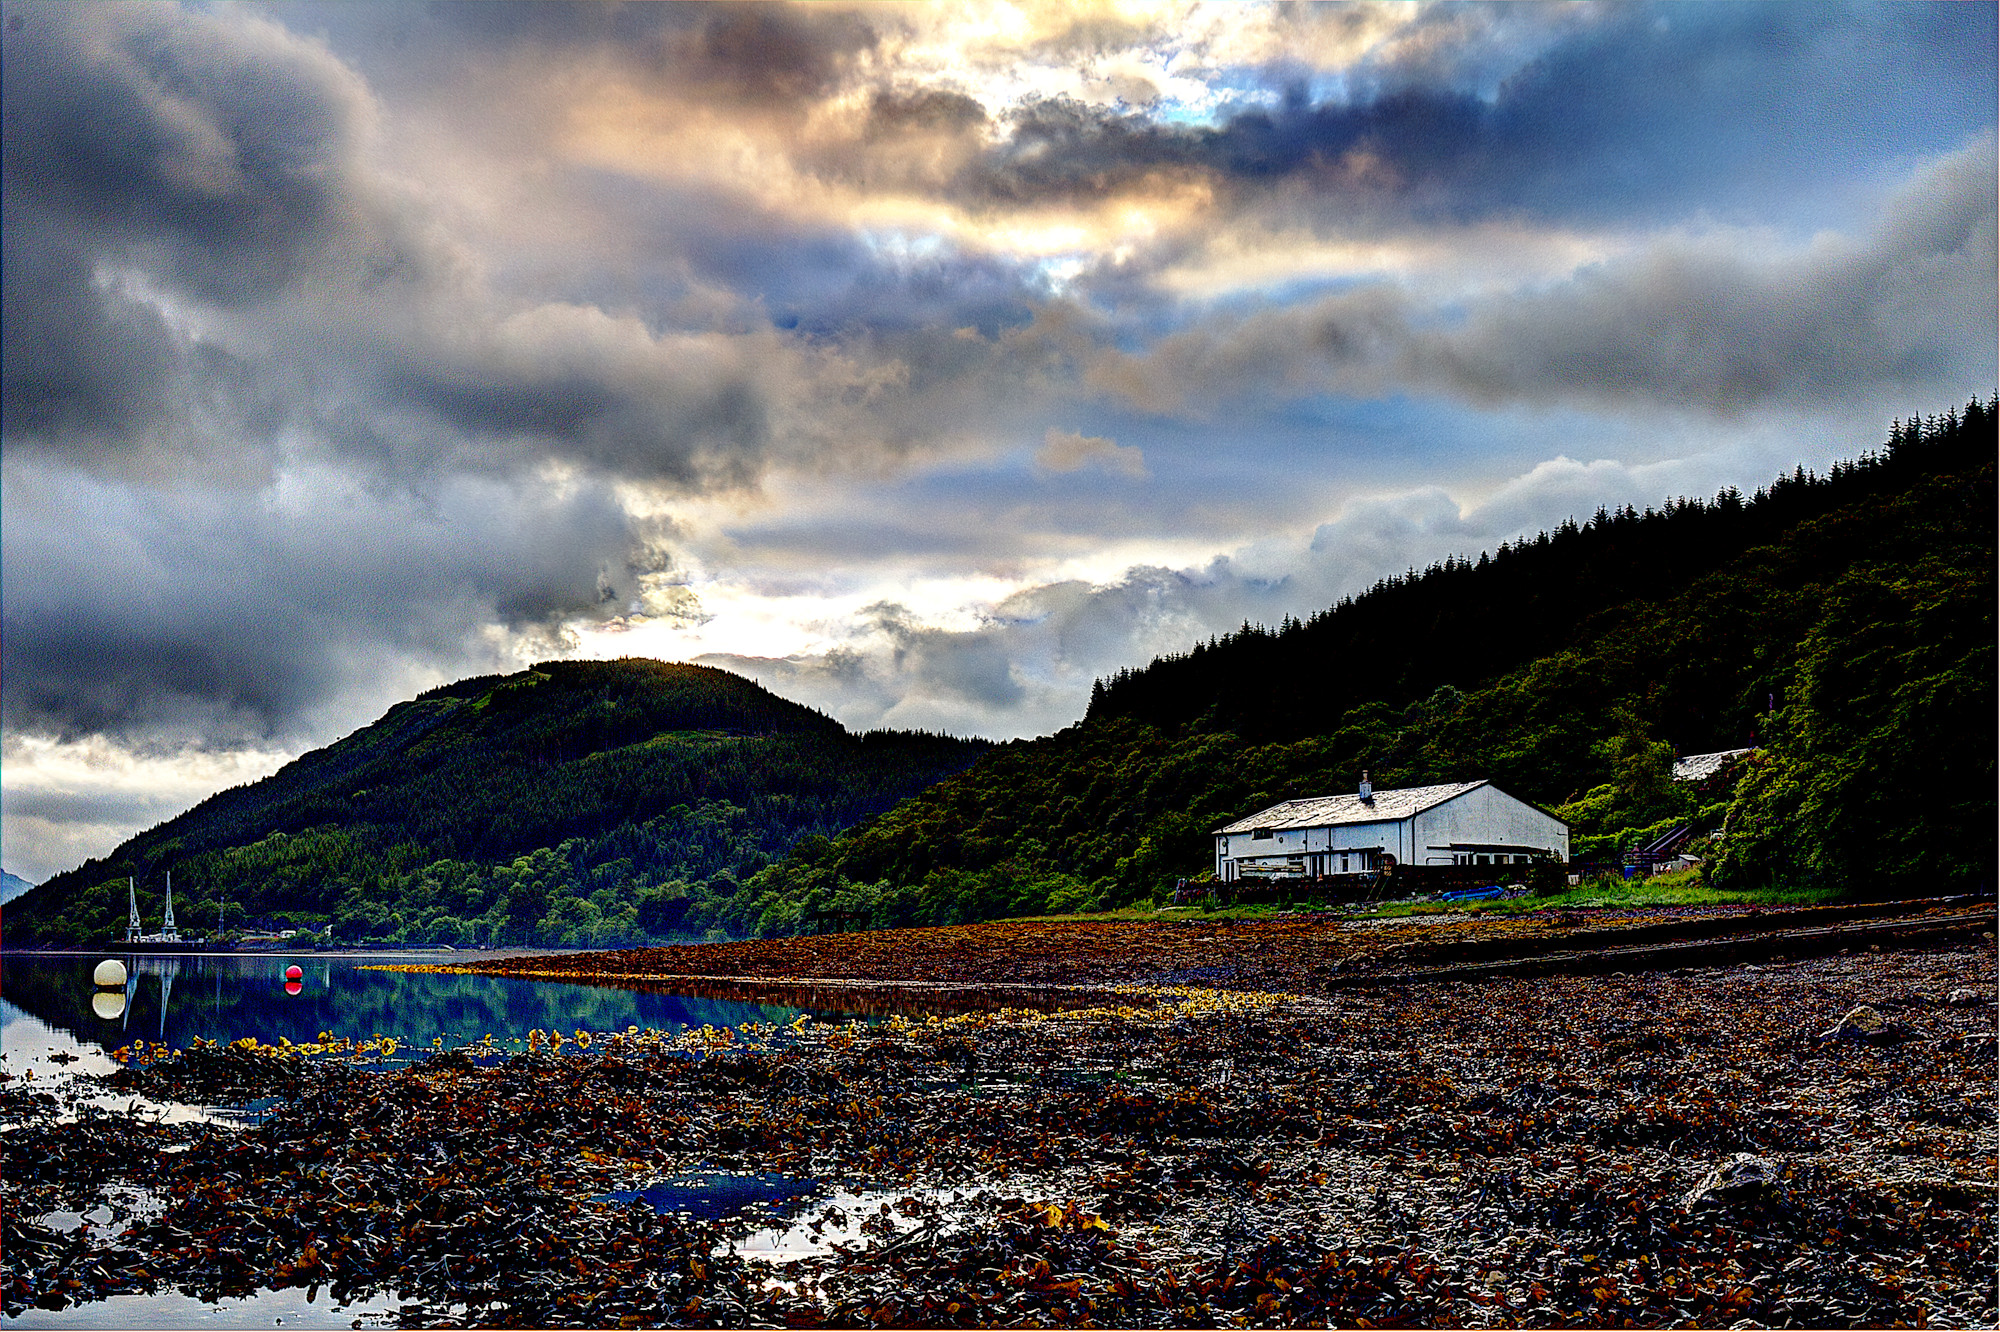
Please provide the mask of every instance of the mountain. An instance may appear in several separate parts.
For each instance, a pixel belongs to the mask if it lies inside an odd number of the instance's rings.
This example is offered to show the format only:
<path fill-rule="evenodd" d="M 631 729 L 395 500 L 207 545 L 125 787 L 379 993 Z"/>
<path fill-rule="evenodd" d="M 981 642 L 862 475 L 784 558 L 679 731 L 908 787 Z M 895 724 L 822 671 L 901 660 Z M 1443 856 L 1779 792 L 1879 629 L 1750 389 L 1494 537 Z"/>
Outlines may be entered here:
<path fill-rule="evenodd" d="M 11 902 L 36 886 L 10 872 L 0 871 L 0 905 Z"/>
<path fill-rule="evenodd" d="M 998 746 L 974 767 L 829 841 L 805 840 L 738 899 L 737 926 L 784 932 L 835 910 L 878 925 L 949 921 L 1139 901 L 1212 864 L 1211 829 L 1276 801 L 1350 789 L 1365 768 L 1379 789 L 1485 777 L 1571 821 L 1573 856 L 1607 855 L 1691 820 L 1701 831 L 1730 830 L 1710 847 L 1715 880 L 1914 893 L 1994 881 L 1995 403 L 1972 402 L 1960 413 L 1894 425 L 1887 446 L 1817 477 L 1801 468 L 1756 493 L 1611 513 L 1391 580 L 1302 621 L 1250 627 L 1099 683 L 1085 721 L 1050 737 Z M 1673 756 L 1747 746 L 1762 750 L 1735 792 L 1701 794 L 1672 781 Z"/>
<path fill-rule="evenodd" d="M 229 927 L 331 928 L 338 942 L 607 944 L 686 935 L 737 893 L 739 884 L 806 836 L 833 834 L 970 765 L 988 744 L 923 733 L 849 733 L 830 718 L 714 668 L 632 659 L 544 663 L 515 675 L 472 678 L 423 693 L 342 740 L 303 756 L 267 779 L 221 793 L 20 898 L 3 921 L 8 945 L 104 940 L 124 927 L 127 874 L 138 880 L 142 914 L 158 913 L 164 873 L 173 873 L 177 921 L 185 932 L 212 933 L 219 916 Z"/>

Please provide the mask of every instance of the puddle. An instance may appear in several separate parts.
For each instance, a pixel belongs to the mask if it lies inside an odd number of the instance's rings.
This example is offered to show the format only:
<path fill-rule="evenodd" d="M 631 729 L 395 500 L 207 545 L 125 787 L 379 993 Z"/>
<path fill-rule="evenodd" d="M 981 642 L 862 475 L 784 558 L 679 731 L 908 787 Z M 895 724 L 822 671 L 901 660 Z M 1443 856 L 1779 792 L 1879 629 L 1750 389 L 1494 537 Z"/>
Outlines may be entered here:
<path fill-rule="evenodd" d="M 661 1214 L 683 1213 L 705 1220 L 739 1218 L 754 1223 L 768 1216 L 773 1223 L 753 1228 L 729 1242 L 741 1255 L 779 1265 L 826 1255 L 837 1246 L 865 1247 L 917 1228 L 928 1218 L 939 1218 L 962 1210 L 966 1195 L 961 1190 L 921 1189 L 830 1190 L 818 1179 L 770 1173 L 703 1172 L 682 1174 L 641 1189 L 613 1191 L 596 1200 L 615 1203 L 644 1202 Z"/>
<path fill-rule="evenodd" d="M 613 1191 L 594 1200 L 617 1203 L 644 1202 L 659 1214 L 686 1213 L 700 1220 L 715 1220 L 734 1216 L 751 1207 L 762 1206 L 782 1210 L 782 1205 L 821 1193 L 824 1187 L 819 1180 L 776 1174 L 749 1174 L 719 1172 L 685 1174 L 638 1189 Z"/>
<path fill-rule="evenodd" d="M 0 1000 L 0 1085 L 11 1091 L 54 1096 L 62 1107 L 54 1117 L 57 1123 L 73 1122 L 88 1109 L 121 1114 L 140 1114 L 162 1124 L 212 1124 L 239 1128 L 252 1121 L 231 1108 L 158 1100 L 112 1090 L 101 1081 L 121 1068 L 99 1045 L 79 1039 Z M 0 1106 L 0 1124 L 18 1121 L 23 1116 Z"/>
<path fill-rule="evenodd" d="M 150 1190 L 130 1185 L 112 1184 L 101 1189 L 104 1201 L 83 1211 L 57 1210 L 38 1218 L 38 1224 L 64 1234 L 88 1226 L 92 1240 L 100 1244 L 109 1243 L 131 1226 L 155 1219 L 164 1214 L 167 1205 L 165 1199 Z"/>
<path fill-rule="evenodd" d="M 861 1193 L 837 1190 L 778 1225 L 757 1229 L 735 1241 L 735 1247 L 741 1255 L 779 1265 L 824 1256 L 838 1246 L 863 1247 L 916 1229 L 924 1223 L 923 1214 L 943 1216 L 962 1210 L 966 1195 L 961 1191 L 938 1189 L 902 1189 L 898 1190 L 873 1190 Z"/>

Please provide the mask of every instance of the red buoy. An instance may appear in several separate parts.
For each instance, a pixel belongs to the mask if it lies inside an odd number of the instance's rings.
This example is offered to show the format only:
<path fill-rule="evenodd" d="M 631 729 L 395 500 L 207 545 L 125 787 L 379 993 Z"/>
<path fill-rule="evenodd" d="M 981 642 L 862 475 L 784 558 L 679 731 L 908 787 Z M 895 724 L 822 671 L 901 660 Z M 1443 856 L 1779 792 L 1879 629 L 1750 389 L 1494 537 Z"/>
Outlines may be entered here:
<path fill-rule="evenodd" d="M 298 981 L 302 980 L 303 974 L 302 968 L 296 964 L 292 964 L 285 969 L 285 978 L 289 981 Z"/>

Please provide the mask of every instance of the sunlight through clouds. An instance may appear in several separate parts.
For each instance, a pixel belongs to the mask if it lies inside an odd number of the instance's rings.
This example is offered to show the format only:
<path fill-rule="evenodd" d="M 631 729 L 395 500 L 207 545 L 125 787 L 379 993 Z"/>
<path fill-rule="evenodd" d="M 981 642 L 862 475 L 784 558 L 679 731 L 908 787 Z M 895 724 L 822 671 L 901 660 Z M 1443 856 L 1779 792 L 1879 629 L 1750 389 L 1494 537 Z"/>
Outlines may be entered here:
<path fill-rule="evenodd" d="M 1075 720 L 1095 678 L 1249 619 L 1305 615 L 1408 564 L 1469 552 L 1603 504 L 1702 494 L 1869 447 L 1892 417 L 1939 410 L 1995 388 L 1995 27 L 1985 6 L 968 3 L 931 5 L 63 4 L 5 0 L 4 639 L 5 724 L 8 764 L 7 865 L 52 868 L 258 765 L 329 742 L 428 684 L 559 654 L 647 654 L 728 664 L 851 723 L 1031 735 Z M 146 755 L 59 769 L 59 752 Z"/>

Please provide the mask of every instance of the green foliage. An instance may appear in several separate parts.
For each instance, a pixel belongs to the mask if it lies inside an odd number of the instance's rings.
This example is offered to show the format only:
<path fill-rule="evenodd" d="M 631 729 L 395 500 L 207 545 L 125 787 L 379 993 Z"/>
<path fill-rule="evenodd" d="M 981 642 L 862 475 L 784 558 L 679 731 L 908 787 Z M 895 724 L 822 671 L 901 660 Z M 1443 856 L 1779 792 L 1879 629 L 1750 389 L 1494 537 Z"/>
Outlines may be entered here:
<path fill-rule="evenodd" d="M 296 761 L 266 781 L 228 791 L 8 905 L 7 943 L 92 943 L 123 936 L 127 873 L 139 879 L 142 909 L 157 926 L 162 875 L 173 872 L 177 916 L 185 932 L 329 923 L 339 943 L 608 945 L 752 929 L 737 887 L 804 839 L 836 831 L 969 764 L 986 745 L 920 733 L 849 734 L 829 719 L 719 670 L 628 659 L 621 662 L 549 662 L 515 676 L 462 680 L 394 708 L 377 723 Z"/>
<path fill-rule="evenodd" d="M 1467 905 L 1463 910 L 1507 914 L 1556 908 L 1613 908 L 1754 904 L 1774 906 L 1810 906 L 1824 904 L 1838 898 L 1834 890 L 1822 888 L 1771 887 L 1720 888 L 1706 882 L 1698 870 L 1687 870 L 1626 880 L 1604 876 L 1548 894 Z"/>
<path fill-rule="evenodd" d="M 1102 685 L 1084 722 L 1047 738 L 998 746 L 976 765 L 815 849 L 809 868 L 787 859 L 760 874 L 769 928 L 814 927 L 785 902 L 867 900 L 869 924 L 933 923 L 1088 900 L 1072 891 L 1050 905 L 1059 878 L 1087 887 L 1106 908 L 1155 899 L 1212 864 L 1212 829 L 1279 800 L 1349 789 L 1364 768 L 1381 788 L 1484 778 L 1571 821 L 1573 857 L 1611 856 L 1691 822 L 1704 835 L 1720 824 L 1725 793 L 1703 797 L 1671 780 L 1673 754 L 1768 746 L 1743 782 L 1718 849 L 1718 883 L 1737 893 L 1785 887 L 1991 883 L 1994 821 L 1991 574 L 1994 557 L 1994 408 L 1974 403 L 1962 417 L 1895 429 L 1889 449 L 1816 478 L 1800 470 L 1755 495 L 1598 516 L 1473 563 L 1453 561 L 1274 632 L 1252 628 Z"/>
<path fill-rule="evenodd" d="M 1363 768 L 1384 788 L 1485 777 L 1573 823 L 1572 855 L 1611 854 L 1689 821 L 1714 837 L 1713 888 L 1726 894 L 1926 891 L 1992 881 L 1994 861 L 1994 404 L 1894 428 L 1888 449 L 1815 477 L 1801 469 L 1756 494 L 1619 512 L 1385 583 L 1307 620 L 1242 631 L 1099 684 L 1087 720 L 1050 737 L 990 747 L 920 733 L 847 734 L 831 720 L 718 670 L 641 661 L 549 663 L 512 677 L 479 677 L 429 692 L 262 782 L 225 793 L 9 904 L 8 943 L 99 941 L 123 930 L 125 874 L 151 884 L 172 867 L 182 922 L 199 930 L 226 898 L 245 923 L 330 924 L 340 942 L 583 944 L 902 925 L 1134 907 L 1212 865 L 1211 829 L 1278 800 L 1349 789 Z M 1763 749 L 1734 791 L 1696 797 L 1670 780 L 1672 755 L 1755 745 Z"/>
<path fill-rule="evenodd" d="M 1990 551 L 1968 548 L 1955 559 L 1936 551 L 1907 567 L 1866 566 L 1849 571 L 1833 585 L 1802 647 L 1797 686 L 1766 753 L 1737 792 L 1714 877 L 1721 884 L 1780 882 L 1821 885 L 1849 892 L 1909 895 L 1991 876 L 1995 856 L 1994 791 L 1994 582 Z"/>

